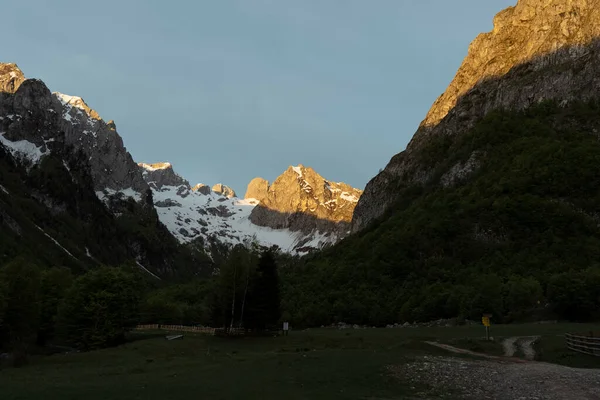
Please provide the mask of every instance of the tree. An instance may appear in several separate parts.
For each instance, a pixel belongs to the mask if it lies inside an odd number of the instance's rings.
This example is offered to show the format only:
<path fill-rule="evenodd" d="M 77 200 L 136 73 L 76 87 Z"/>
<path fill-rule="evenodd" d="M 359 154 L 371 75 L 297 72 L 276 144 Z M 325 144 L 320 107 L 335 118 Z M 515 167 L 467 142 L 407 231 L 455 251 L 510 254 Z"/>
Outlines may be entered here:
<path fill-rule="evenodd" d="M 239 245 L 232 249 L 224 264 L 220 267 L 218 281 L 213 295 L 212 306 L 212 319 L 215 326 L 221 326 L 229 328 L 241 323 L 242 310 L 246 308 L 247 298 L 247 288 L 253 274 L 255 257 L 251 251 L 243 246 Z"/>
<path fill-rule="evenodd" d="M 41 276 L 40 297 L 40 325 L 37 334 L 37 344 L 43 346 L 53 337 L 57 318 L 59 305 L 64 298 L 68 290 L 71 286 L 73 282 L 73 277 L 69 268 L 52 268 L 42 272 Z"/>
<path fill-rule="evenodd" d="M 116 345 L 124 342 L 126 333 L 137 325 L 139 317 L 139 306 L 142 295 L 140 288 L 141 284 L 139 277 L 121 269 L 104 267 L 89 272 L 75 280 L 59 310 L 59 320 L 68 340 L 77 347 L 85 350 Z"/>
<path fill-rule="evenodd" d="M 0 291 L 5 293 L 0 295 L 0 305 L 4 302 L 4 309 L 0 331 L 0 345 L 8 346 L 15 354 L 17 359 L 23 359 L 39 325 L 39 303 L 40 271 L 35 265 L 22 258 L 17 258 L 0 269 L 0 281 L 3 282 L 4 289 Z"/>
<path fill-rule="evenodd" d="M 274 326 L 279 322 L 281 315 L 281 305 L 279 281 L 277 266 L 275 259 L 271 251 L 265 251 L 260 257 L 255 275 L 251 280 L 250 288 L 246 302 L 245 327 L 250 329 L 263 330 Z"/>

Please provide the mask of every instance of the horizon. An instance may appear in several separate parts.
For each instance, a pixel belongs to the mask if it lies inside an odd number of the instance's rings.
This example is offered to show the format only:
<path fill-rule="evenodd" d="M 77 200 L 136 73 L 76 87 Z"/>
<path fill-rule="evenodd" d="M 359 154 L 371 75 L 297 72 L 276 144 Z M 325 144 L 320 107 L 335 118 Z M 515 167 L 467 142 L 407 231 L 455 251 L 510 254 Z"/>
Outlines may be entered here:
<path fill-rule="evenodd" d="M 252 3 L 230 0 L 216 4 L 179 2 L 180 8 L 157 3 L 146 6 L 134 2 L 123 5 L 110 0 L 100 8 L 87 4 L 62 4 L 49 6 L 42 2 L 10 3 L 5 12 L 16 17 L 0 27 L 5 37 L 16 36 L 6 49 L 3 62 L 15 62 L 28 78 L 41 78 L 52 91 L 80 97 L 106 121 L 113 120 L 136 163 L 171 162 L 175 171 L 193 185 L 224 183 L 242 196 L 249 182 L 257 176 L 272 182 L 290 166 L 301 164 L 311 168 L 328 180 L 346 183 L 361 190 L 395 154 L 403 150 L 436 98 L 447 88 L 466 54 L 469 44 L 480 32 L 490 31 L 494 14 L 516 3 L 512 0 L 496 0 L 484 3 L 472 0 L 449 4 L 433 0 L 416 4 L 383 0 L 376 8 L 358 1 L 321 3 L 314 1 L 298 4 L 260 0 Z M 110 29 L 104 29 L 106 18 L 111 20 Z"/>

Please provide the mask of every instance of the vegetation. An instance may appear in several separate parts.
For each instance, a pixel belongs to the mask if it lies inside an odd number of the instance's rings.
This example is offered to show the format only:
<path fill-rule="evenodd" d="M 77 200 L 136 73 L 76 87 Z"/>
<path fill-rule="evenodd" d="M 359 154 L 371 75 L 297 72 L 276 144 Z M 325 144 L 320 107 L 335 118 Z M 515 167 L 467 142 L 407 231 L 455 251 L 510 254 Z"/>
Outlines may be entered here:
<path fill-rule="evenodd" d="M 113 200 L 110 205 L 114 213 L 110 212 L 96 196 L 86 158 L 72 149 L 57 147 L 51 154 L 43 158 L 40 164 L 27 169 L 15 163 L 10 155 L 0 145 L 0 223 L 4 224 L 0 232 L 0 264 L 11 262 L 14 258 L 23 256 L 42 268 L 56 266 L 64 266 L 77 273 L 102 265 L 119 265 L 141 260 L 149 270 L 162 277 L 174 280 L 209 274 L 213 268 L 212 262 L 203 251 L 179 245 L 177 241 L 159 221 L 151 202 L 151 197 L 140 203 L 125 198 Z"/>
<path fill-rule="evenodd" d="M 279 399 L 283 395 L 291 399 L 419 398 L 418 394 L 429 388 L 392 378 L 387 370 L 390 365 L 403 365 L 425 355 L 449 355 L 445 351 L 423 343 L 424 340 L 451 341 L 460 338 L 479 338 L 484 334 L 482 326 L 462 326 L 447 328 L 368 329 L 355 330 L 315 329 L 304 331 L 292 331 L 289 336 L 248 338 L 237 340 L 224 340 L 220 338 L 186 333 L 183 340 L 169 341 L 164 339 L 165 332 L 155 333 L 132 334 L 133 341 L 119 347 L 84 353 L 74 353 L 43 358 L 23 368 L 2 370 L 0 376 L 1 398 L 8 400 L 84 398 L 89 399 L 161 399 L 179 397 L 266 399 Z M 556 337 L 557 333 L 598 329 L 598 325 L 556 324 L 539 324 L 491 326 L 494 336 L 542 335 L 542 339 Z M 236 384 L 229 384 L 227 379 L 234 377 Z M 36 377 L 35 385 L 30 384 L 32 375 Z M 448 388 L 444 388 L 443 394 L 448 395 Z"/>
<path fill-rule="evenodd" d="M 415 168 L 428 172 L 432 179 L 424 186 L 398 182 L 398 202 L 382 219 L 364 231 L 349 237 L 337 245 L 307 259 L 288 263 L 282 271 L 283 291 L 283 308 L 296 326 L 317 326 L 338 321 L 374 325 L 408 321 L 425 321 L 456 316 L 478 320 L 483 312 L 492 313 L 494 322 L 523 321 L 544 318 L 584 321 L 598 319 L 600 260 L 600 229 L 598 223 L 600 196 L 600 144 L 596 133 L 600 127 L 600 106 L 593 103 L 572 103 L 563 108 L 553 103 L 543 103 L 522 112 L 506 111 L 492 112 L 469 131 L 455 137 L 429 138 Z M 451 186 L 442 185 L 442 177 L 454 166 L 465 165 L 472 156 L 479 166 Z"/>

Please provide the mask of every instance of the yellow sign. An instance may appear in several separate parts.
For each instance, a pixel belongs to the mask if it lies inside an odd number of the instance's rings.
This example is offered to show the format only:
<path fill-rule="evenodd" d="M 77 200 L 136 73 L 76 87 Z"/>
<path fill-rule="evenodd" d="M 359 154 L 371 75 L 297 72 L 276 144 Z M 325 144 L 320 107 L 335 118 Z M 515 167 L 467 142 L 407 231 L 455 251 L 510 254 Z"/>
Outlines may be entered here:
<path fill-rule="evenodd" d="M 491 325 L 489 317 L 484 316 L 483 318 L 482 316 L 482 322 L 484 326 L 488 327 L 492 326 Z"/>

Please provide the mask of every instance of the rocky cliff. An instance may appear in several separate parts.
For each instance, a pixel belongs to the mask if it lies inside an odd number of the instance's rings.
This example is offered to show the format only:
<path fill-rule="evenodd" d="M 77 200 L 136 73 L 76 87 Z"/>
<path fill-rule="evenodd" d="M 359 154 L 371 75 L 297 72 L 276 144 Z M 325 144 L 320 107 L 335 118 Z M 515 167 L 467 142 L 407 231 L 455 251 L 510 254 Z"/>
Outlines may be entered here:
<path fill-rule="evenodd" d="M 141 170 L 143 178 L 152 189 L 159 190 L 166 186 L 185 186 L 189 188 L 189 182 L 174 172 L 172 165 L 166 161 L 161 163 L 156 163 L 152 164 L 140 163 L 138 164 Z"/>
<path fill-rule="evenodd" d="M 491 111 L 502 108 L 509 109 L 523 109 L 545 100 L 557 100 L 566 104 L 572 100 L 584 100 L 597 96 L 600 86 L 600 0 L 520 0 L 517 5 L 501 12 L 495 17 L 493 30 L 477 37 L 471 45 L 467 56 L 447 90 L 434 104 L 405 151 L 394 156 L 383 171 L 369 182 L 355 210 L 353 220 L 353 232 L 362 229 L 379 217 L 398 199 L 395 193 L 407 184 L 428 182 L 436 166 L 436 160 L 427 158 L 427 149 L 435 145 L 438 138 L 449 137 L 466 131 Z M 457 165 L 447 172 L 446 182 L 452 182 L 456 173 L 470 173 L 477 167 L 477 154 L 473 154 L 468 167 Z"/>
<path fill-rule="evenodd" d="M 108 124 L 80 98 L 51 92 L 42 81 L 34 79 L 25 79 L 22 73 L 15 64 L 0 64 L 0 85 L 3 89 L 0 106 L 0 131 L 3 132 L 2 141 L 15 155 L 32 163 L 37 163 L 42 155 L 52 151 L 53 146 L 63 146 L 72 147 L 75 152 L 80 152 L 86 156 L 90 165 L 95 188 L 99 194 L 104 193 L 112 194 L 122 191 L 133 194 L 139 200 L 148 188 L 116 130 L 114 123 Z"/>
<path fill-rule="evenodd" d="M 332 234 L 338 238 L 345 236 L 348 232 L 354 208 L 363 191 L 341 182 L 334 182 L 326 180 L 311 168 L 300 165 L 295 167 L 291 166 L 271 184 L 262 178 L 256 178 L 250 182 L 246 195 L 247 199 L 252 198 L 258 200 L 260 204 L 251 212 L 250 219 L 254 224 L 275 229 L 288 229 L 306 234 L 313 232 L 320 232 L 328 235 Z"/>
<path fill-rule="evenodd" d="M 10 229 L 0 229 L 0 259 L 25 254 L 34 258 L 43 265 L 67 265 L 79 269 L 101 264 L 116 265 L 131 262 L 152 273 L 166 276 L 179 275 L 186 269 L 188 275 L 197 273 L 208 262 L 205 255 L 182 248 L 159 221 L 157 213 L 149 202 L 150 190 L 137 165 L 125 148 L 113 122 L 106 122 L 80 98 L 51 92 L 41 80 L 25 78 L 16 64 L 0 64 L 0 152 L 1 174 L 0 225 Z"/>

